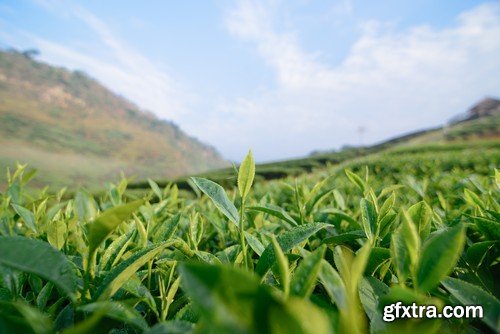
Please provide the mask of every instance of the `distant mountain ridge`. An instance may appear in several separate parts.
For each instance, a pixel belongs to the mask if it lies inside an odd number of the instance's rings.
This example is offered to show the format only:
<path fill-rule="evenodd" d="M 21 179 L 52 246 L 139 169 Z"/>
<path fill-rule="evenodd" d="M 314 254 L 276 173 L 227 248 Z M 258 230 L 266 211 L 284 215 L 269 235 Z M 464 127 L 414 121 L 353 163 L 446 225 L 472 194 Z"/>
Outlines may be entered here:
<path fill-rule="evenodd" d="M 142 178 L 175 177 L 229 165 L 215 149 L 185 134 L 175 124 L 158 119 L 154 114 L 142 110 L 129 101 L 111 91 L 81 71 L 71 71 L 36 61 L 28 54 L 15 51 L 0 51 L 0 169 L 4 171 L 6 166 L 13 166 L 15 162 L 28 163 L 39 170 L 38 181 L 42 184 L 47 182 L 57 185 L 96 185 L 103 181 L 116 178 L 120 171 Z"/>
<path fill-rule="evenodd" d="M 455 124 L 457 123 L 490 116 L 500 115 L 500 100 L 490 97 L 485 97 L 480 101 L 475 104 L 467 110 L 467 112 L 457 116 L 453 118 L 448 122 L 451 124 Z"/>
<path fill-rule="evenodd" d="M 367 146 L 354 146 L 347 145 L 340 150 L 364 150 L 369 149 L 376 150 L 398 145 L 407 145 L 472 139 L 500 139 L 500 100 L 492 97 L 486 97 L 473 105 L 466 111 L 448 120 L 444 126 L 439 126 L 413 131 L 395 136 Z M 324 154 L 328 154 L 336 152 L 336 150 L 327 150 L 323 151 L 312 151 L 309 156 L 316 156 Z"/>

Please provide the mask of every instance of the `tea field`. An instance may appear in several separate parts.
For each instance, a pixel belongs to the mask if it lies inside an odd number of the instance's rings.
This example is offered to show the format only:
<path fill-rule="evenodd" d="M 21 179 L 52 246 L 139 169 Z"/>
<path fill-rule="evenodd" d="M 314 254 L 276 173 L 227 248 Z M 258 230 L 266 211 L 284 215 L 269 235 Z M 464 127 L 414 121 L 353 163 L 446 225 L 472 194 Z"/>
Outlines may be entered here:
<path fill-rule="evenodd" d="M 500 144 L 496 141 L 396 148 L 330 165 L 313 167 L 310 171 L 273 181 L 257 177 L 251 152 L 238 169 L 223 176 L 224 182 L 209 176 L 186 179 L 187 191 L 174 183 L 148 181 L 130 191 L 125 178 L 98 194 L 91 194 L 83 190 L 73 193 L 26 190 L 34 174 L 24 165 L 8 173 L 8 186 L 0 195 L 0 333 L 403 333 L 459 333 L 498 332 L 500 328 L 499 276 L 500 236 Z M 384 307 L 397 302 L 404 304 L 434 305 L 440 312 L 445 305 L 482 305 L 484 313 L 482 318 L 395 319 L 384 322 Z"/>

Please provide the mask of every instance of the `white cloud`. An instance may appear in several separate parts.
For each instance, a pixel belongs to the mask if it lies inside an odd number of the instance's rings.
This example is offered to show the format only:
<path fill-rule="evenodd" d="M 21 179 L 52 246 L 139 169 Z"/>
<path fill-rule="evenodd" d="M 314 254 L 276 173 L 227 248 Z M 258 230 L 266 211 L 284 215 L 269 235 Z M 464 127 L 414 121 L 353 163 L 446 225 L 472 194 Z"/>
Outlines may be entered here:
<path fill-rule="evenodd" d="M 190 105 L 196 98 L 193 94 L 189 93 L 162 68 L 120 39 L 104 21 L 82 7 L 58 5 L 58 1 L 44 0 L 36 0 L 40 5 L 68 19 L 77 19 L 86 25 L 98 38 L 98 46 L 108 56 L 108 60 L 103 60 L 95 57 L 96 50 L 89 46 L 83 47 L 76 44 L 71 46 L 62 45 L 33 35 L 28 35 L 36 47 L 42 50 L 42 59 L 74 69 L 83 69 L 116 92 L 139 104 L 143 108 L 152 111 L 162 118 L 179 122 L 190 114 Z"/>
<path fill-rule="evenodd" d="M 277 88 L 260 97 L 248 97 L 226 102 L 221 108 L 233 110 L 232 118 L 224 120 L 224 137 L 232 140 L 226 142 L 218 133 L 208 134 L 208 138 L 232 158 L 245 151 L 246 146 L 254 146 L 256 153 L 262 159 L 273 159 L 304 154 L 311 150 L 338 147 L 344 143 L 358 143 L 357 128 L 364 125 L 367 129 L 366 142 L 378 141 L 400 133 L 443 123 L 451 116 L 464 111 L 470 104 L 488 94 L 497 94 L 500 86 L 500 7 L 498 3 L 481 5 L 460 15 L 451 27 L 439 29 L 424 25 L 401 31 L 386 29 L 383 22 L 368 22 L 364 24 L 361 35 L 346 58 L 338 65 L 325 64 L 301 47 L 299 36 L 289 31 L 277 31 L 277 13 L 280 9 L 278 5 L 255 1 L 241 1 L 226 13 L 226 25 L 229 32 L 238 38 L 251 43 L 267 65 L 275 71 Z M 216 127 L 223 119 L 215 118 L 208 121 Z"/>
<path fill-rule="evenodd" d="M 364 22 L 358 38 L 345 58 L 339 64 L 328 64 L 317 55 L 325 50 L 304 50 L 298 28 L 281 16 L 285 4 L 278 1 L 240 1 L 226 12 L 225 23 L 227 30 L 238 39 L 248 43 L 275 75 L 275 88 L 234 98 L 197 96 L 190 92 L 166 70 L 126 43 L 102 20 L 92 13 L 82 8 L 65 4 L 57 0 L 37 0 L 42 6 L 66 19 L 77 19 L 99 38 L 99 50 L 77 44 L 63 45 L 31 35 L 31 40 L 42 52 L 44 59 L 76 69 L 83 69 L 109 87 L 160 116 L 175 121 L 189 133 L 215 146 L 228 158 L 237 160 L 243 157 L 248 148 L 253 148 L 257 160 L 271 160 L 303 155 L 313 150 L 334 148 L 346 144 L 359 144 L 357 130 L 361 125 L 367 128 L 364 138 L 365 143 L 378 141 L 401 133 L 444 123 L 447 119 L 464 110 L 477 99 L 489 94 L 500 94 L 500 4 L 496 3 L 482 5 L 461 14 L 450 27 L 438 29 L 428 24 L 400 30 L 397 25 L 374 21 Z M 342 0 L 332 4 L 331 9 L 326 15 L 355 17 L 356 9 L 349 0 Z M 339 24 L 322 19 L 321 24 Z M 201 110 L 199 102 L 202 98 L 205 108 Z M 105 57 L 96 57 L 98 51 Z"/>

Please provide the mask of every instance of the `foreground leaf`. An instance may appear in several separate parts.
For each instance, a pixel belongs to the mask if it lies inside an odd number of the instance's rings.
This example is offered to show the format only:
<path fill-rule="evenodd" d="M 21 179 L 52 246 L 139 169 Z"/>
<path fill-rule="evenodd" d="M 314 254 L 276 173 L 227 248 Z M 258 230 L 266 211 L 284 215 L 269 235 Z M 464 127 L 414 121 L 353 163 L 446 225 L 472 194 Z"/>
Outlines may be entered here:
<path fill-rule="evenodd" d="M 285 298 L 287 298 L 289 294 L 290 288 L 290 281 L 289 262 L 275 238 L 274 235 L 271 240 L 272 246 L 273 244 L 273 249 L 276 255 L 278 267 L 279 277 L 280 284 L 284 293 Z"/>
<path fill-rule="evenodd" d="M 377 232 L 377 216 L 376 212 L 375 207 L 372 202 L 367 200 L 364 197 L 360 202 L 361 211 L 362 219 L 362 226 L 367 238 L 372 241 Z"/>
<path fill-rule="evenodd" d="M 194 324 L 190 322 L 181 320 L 169 320 L 171 321 L 162 322 L 158 323 L 145 332 L 145 334 L 162 334 L 166 333 L 173 334 L 182 334 L 193 333 L 195 328 Z"/>
<path fill-rule="evenodd" d="M 37 275 L 51 282 L 68 296 L 73 299 L 77 290 L 76 277 L 72 263 L 61 253 L 46 242 L 15 236 L 17 237 L 0 237 L 0 264 L 12 268 L 28 273 Z"/>
<path fill-rule="evenodd" d="M 312 235 L 322 229 L 328 226 L 327 224 L 319 223 L 312 223 L 310 224 L 303 225 L 293 228 L 288 231 L 277 237 L 277 241 L 283 251 L 283 252 L 287 252 L 297 245 L 301 242 L 307 239 Z M 256 267 L 256 273 L 261 276 L 265 275 L 270 268 L 276 260 L 276 256 L 272 244 L 269 244 L 266 248 L 259 260 Z"/>
<path fill-rule="evenodd" d="M 149 327 L 147 323 L 139 312 L 133 308 L 123 303 L 115 301 L 100 301 L 81 306 L 77 309 L 80 311 L 92 313 L 96 312 L 99 313 L 103 312 L 103 316 L 116 320 L 122 323 L 129 324 L 140 329 L 143 331 Z"/>
<path fill-rule="evenodd" d="M 48 315 L 43 313 L 38 309 L 31 306 L 25 302 L 18 301 L 11 303 L 23 317 L 36 334 L 54 333 L 53 325 Z"/>
<path fill-rule="evenodd" d="M 404 219 L 402 223 L 392 235 L 391 240 L 390 249 L 392 260 L 396 268 L 397 274 L 400 282 L 404 282 L 414 271 L 418 261 L 420 245 L 420 239 L 416 228 L 412 221 L 408 219 Z"/>
<path fill-rule="evenodd" d="M 494 331 L 498 330 L 500 323 L 500 303 L 496 298 L 477 286 L 458 279 L 448 277 L 441 282 L 447 290 L 463 305 L 479 305 L 483 307 L 484 316 L 482 320 L 491 327 Z"/>
<path fill-rule="evenodd" d="M 294 298 L 286 302 L 269 291 L 267 287 L 259 284 L 259 279 L 246 271 L 232 267 L 214 266 L 194 263 L 181 265 L 181 274 L 184 285 L 184 289 L 199 308 L 203 316 L 207 326 L 215 332 L 226 333 L 330 333 L 330 327 L 329 320 L 322 311 L 307 301 Z"/>
<path fill-rule="evenodd" d="M 227 196 L 226 192 L 224 190 L 221 186 L 214 182 L 204 178 L 192 177 L 191 179 L 196 186 L 211 199 L 217 208 L 230 220 L 238 226 L 239 226 L 239 218 L 237 209 Z"/>
<path fill-rule="evenodd" d="M 321 268 L 321 262 L 324 256 L 326 249 L 326 245 L 322 245 L 313 252 L 307 255 L 300 263 L 294 274 L 293 278 L 291 282 L 291 286 L 290 290 L 293 295 L 303 298 L 308 298 L 312 292 L 315 286 L 317 277 L 319 272 Z"/>
<path fill-rule="evenodd" d="M 347 294 L 345 285 L 342 279 L 338 273 L 324 258 L 321 262 L 321 269 L 319 273 L 319 278 L 321 283 L 324 287 L 328 294 L 330 298 L 337 306 L 341 310 L 347 310 Z"/>
<path fill-rule="evenodd" d="M 463 225 L 458 225 L 454 227 L 436 234 L 427 241 L 423 248 L 422 254 L 417 276 L 417 285 L 420 291 L 425 292 L 429 291 L 439 284 L 440 281 L 452 271 L 462 251 L 465 240 L 465 231 Z"/>

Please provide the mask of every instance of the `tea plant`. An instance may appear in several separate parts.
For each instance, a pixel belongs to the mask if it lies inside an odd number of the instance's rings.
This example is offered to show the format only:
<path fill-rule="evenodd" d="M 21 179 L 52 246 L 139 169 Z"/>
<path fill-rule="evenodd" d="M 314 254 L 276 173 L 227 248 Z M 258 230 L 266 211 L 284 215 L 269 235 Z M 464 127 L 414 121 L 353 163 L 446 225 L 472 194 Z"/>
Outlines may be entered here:
<path fill-rule="evenodd" d="M 161 187 L 149 179 L 151 190 L 139 199 L 127 191 L 128 180 L 124 178 L 117 184 L 109 184 L 104 195 L 94 196 L 82 190 L 67 198 L 63 190 L 55 194 L 42 191 L 34 196 L 26 192 L 26 184 L 33 175 L 23 165 L 8 175 L 8 187 L 0 196 L 0 332 L 71 333 L 106 332 L 192 333 L 349 333 L 499 331 L 500 317 L 498 270 L 500 232 L 498 151 L 494 148 L 470 155 L 443 150 L 432 154 L 421 152 L 385 153 L 280 181 L 254 182 L 255 168 L 251 151 L 238 170 L 236 189 L 226 189 L 206 178 L 192 178 L 193 193 L 181 192 L 174 183 Z M 484 309 L 483 319 L 404 319 L 383 322 L 383 307 L 398 301 L 438 306 L 480 304 Z"/>

